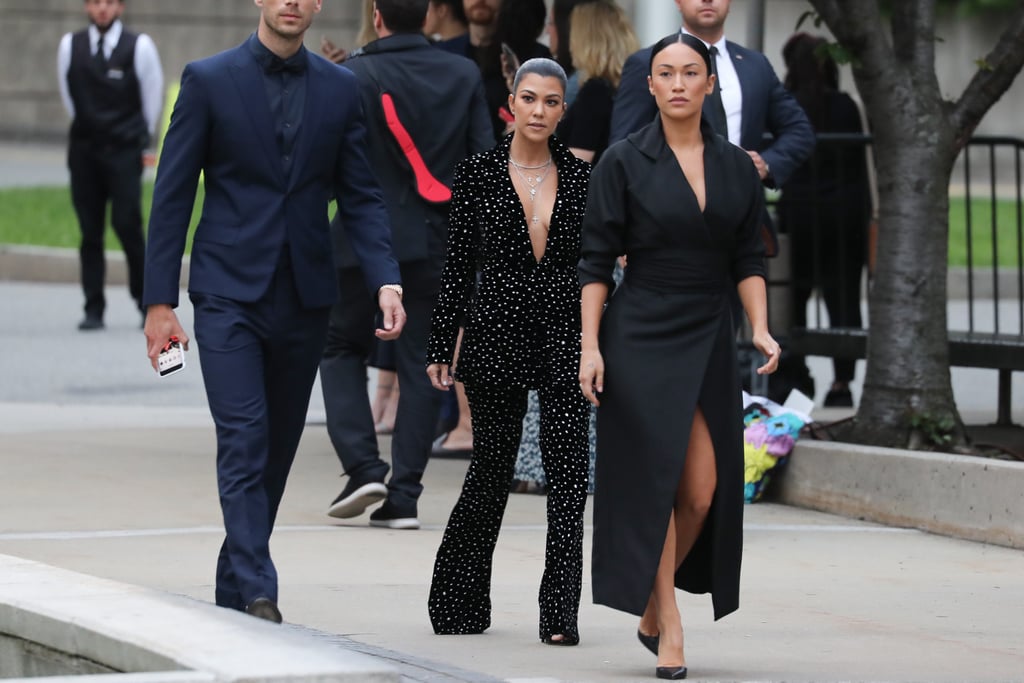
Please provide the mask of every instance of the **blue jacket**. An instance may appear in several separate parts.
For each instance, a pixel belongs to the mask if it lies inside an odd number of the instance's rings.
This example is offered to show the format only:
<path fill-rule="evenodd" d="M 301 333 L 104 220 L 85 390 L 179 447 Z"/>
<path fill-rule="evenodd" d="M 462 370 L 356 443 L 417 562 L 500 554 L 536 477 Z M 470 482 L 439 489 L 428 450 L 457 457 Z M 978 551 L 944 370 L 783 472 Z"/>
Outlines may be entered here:
<path fill-rule="evenodd" d="M 803 110 L 778 79 L 770 63 L 763 54 L 727 41 L 728 51 L 740 82 L 743 106 L 740 145 L 743 149 L 758 152 L 768 164 L 771 173 L 764 183 L 770 187 L 780 187 L 812 153 L 815 145 L 815 133 Z M 648 89 L 647 79 L 652 47 L 646 47 L 631 55 L 625 63 L 613 110 L 609 144 L 615 142 L 649 124 L 657 114 L 656 104 Z M 771 133 L 772 140 L 765 140 L 765 133 Z"/>
<path fill-rule="evenodd" d="M 313 54 L 308 54 L 306 101 L 290 174 L 284 174 L 259 64 L 244 45 L 187 65 L 184 71 L 179 94 L 163 144 L 149 226 L 143 304 L 177 304 L 181 261 L 198 181 L 202 172 L 205 198 L 191 253 L 189 290 L 247 302 L 256 301 L 268 290 L 284 246 L 288 245 L 298 292 L 304 307 L 327 307 L 337 299 L 336 283 L 329 228 L 328 203 L 335 196 L 353 248 L 363 267 L 369 291 L 376 292 L 383 283 L 400 283 L 398 264 L 392 252 L 388 215 L 377 180 L 366 158 L 364 122 L 355 75 Z"/>

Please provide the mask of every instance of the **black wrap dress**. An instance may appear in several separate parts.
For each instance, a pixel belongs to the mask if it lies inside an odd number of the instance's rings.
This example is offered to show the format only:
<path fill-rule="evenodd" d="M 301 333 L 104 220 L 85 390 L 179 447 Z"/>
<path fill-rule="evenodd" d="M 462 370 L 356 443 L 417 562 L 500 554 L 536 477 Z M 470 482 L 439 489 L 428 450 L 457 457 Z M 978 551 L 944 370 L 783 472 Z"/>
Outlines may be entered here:
<path fill-rule="evenodd" d="M 579 272 L 581 285 L 603 281 L 611 287 L 614 260 L 624 253 L 628 258 L 624 281 L 613 294 L 601 319 L 599 343 L 606 367 L 598 424 L 592 575 L 594 602 L 638 615 L 644 612 L 653 584 L 683 466 L 695 409 L 702 408 L 715 449 L 717 485 L 704 529 L 675 576 L 675 586 L 693 593 L 711 592 L 716 620 L 738 608 L 742 542 L 743 464 L 741 397 L 732 311 L 737 283 L 748 276 L 764 276 L 761 230 L 764 197 L 759 177 L 748 155 L 702 124 L 706 201 L 703 213 L 664 135 L 660 119 L 609 148 L 593 171 L 584 221 Z"/>

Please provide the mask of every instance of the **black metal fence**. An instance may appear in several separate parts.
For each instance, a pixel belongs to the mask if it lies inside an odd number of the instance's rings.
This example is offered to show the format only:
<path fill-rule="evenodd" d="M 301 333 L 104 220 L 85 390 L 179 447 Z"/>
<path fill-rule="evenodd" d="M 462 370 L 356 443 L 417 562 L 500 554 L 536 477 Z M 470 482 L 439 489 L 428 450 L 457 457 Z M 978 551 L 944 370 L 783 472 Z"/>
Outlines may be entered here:
<path fill-rule="evenodd" d="M 789 329 L 784 335 L 795 354 L 824 356 L 851 361 L 865 357 L 870 314 L 862 299 L 865 281 L 861 278 L 876 242 L 874 226 L 859 204 L 862 178 L 852 160 L 865 159 L 872 143 L 871 136 L 858 134 L 820 134 L 815 159 L 840 159 L 839 163 L 806 166 L 794 192 L 788 186 L 775 203 L 780 230 L 787 235 L 788 258 L 770 268 L 770 286 L 775 284 L 773 329 Z M 962 251 L 966 265 L 950 267 L 948 309 L 951 364 L 958 366 L 991 368 L 999 371 L 998 423 L 1011 423 L 1011 372 L 1024 370 L 1024 176 L 1022 172 L 1024 139 L 999 136 L 976 136 L 969 141 L 954 170 L 950 193 L 964 226 L 963 240 L 951 242 L 951 251 Z M 779 287 L 788 289 L 790 310 L 779 312 Z"/>

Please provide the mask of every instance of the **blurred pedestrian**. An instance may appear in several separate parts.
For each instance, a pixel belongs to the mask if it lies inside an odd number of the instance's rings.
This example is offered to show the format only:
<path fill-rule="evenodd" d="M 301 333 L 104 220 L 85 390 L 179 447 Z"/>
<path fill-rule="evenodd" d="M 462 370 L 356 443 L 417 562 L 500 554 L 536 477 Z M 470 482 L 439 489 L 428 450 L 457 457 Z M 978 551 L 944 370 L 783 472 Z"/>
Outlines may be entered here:
<path fill-rule="evenodd" d="M 862 273 L 866 262 L 867 231 L 872 211 L 865 146 L 861 145 L 827 142 L 818 144 L 813 156 L 796 170 L 784 185 L 777 207 L 780 231 L 789 234 L 792 253 L 793 326 L 806 327 L 807 302 L 813 290 L 822 292 L 831 327 L 860 328 L 862 324 L 860 305 Z M 827 50 L 827 40 L 804 33 L 797 33 L 788 40 L 782 51 L 787 70 L 784 84 L 803 108 L 817 133 L 864 133 L 865 129 L 857 102 L 839 88 L 839 68 Z M 850 407 L 854 405 L 850 384 L 854 377 L 856 360 L 833 359 L 834 378 L 823 404 L 830 407 Z M 794 362 L 804 363 L 805 359 L 797 357 Z"/>
<path fill-rule="evenodd" d="M 85 316 L 77 328 L 84 331 L 103 329 L 106 304 L 104 292 L 106 266 L 104 241 L 108 203 L 112 227 L 123 249 L 128 271 L 128 286 L 131 297 L 142 312 L 145 242 L 142 229 L 141 186 L 145 155 L 155 135 L 162 108 L 163 72 L 156 46 L 148 35 L 127 31 L 120 18 L 124 10 L 124 0 L 85 0 L 84 9 L 90 23 L 87 29 L 63 35 L 58 48 L 58 80 L 63 102 L 72 120 L 69 137 L 68 162 L 72 200 L 81 233 L 79 252 Z"/>
<path fill-rule="evenodd" d="M 327 509 L 330 516 L 347 519 L 361 515 L 370 505 L 384 501 L 369 517 L 370 526 L 406 529 L 419 528 L 418 501 L 423 489 L 421 481 L 431 452 L 442 397 L 423 372 L 433 306 L 438 293 L 447 242 L 450 189 L 457 162 L 490 146 L 490 131 L 480 74 L 471 61 L 435 48 L 422 33 L 429 0 L 376 0 L 373 22 L 378 38 L 354 53 L 344 65 L 358 76 L 360 105 L 367 119 L 369 161 L 381 184 L 390 219 L 395 255 L 399 262 L 404 289 L 403 302 L 408 318 L 402 337 L 390 343 L 400 390 L 391 443 L 391 476 L 385 484 L 389 466 L 381 457 L 366 387 L 366 359 L 372 349 L 375 308 L 357 252 L 352 248 L 347 221 L 341 215 L 332 223 L 341 298 L 333 308 L 320 373 L 330 438 L 349 481 Z"/>

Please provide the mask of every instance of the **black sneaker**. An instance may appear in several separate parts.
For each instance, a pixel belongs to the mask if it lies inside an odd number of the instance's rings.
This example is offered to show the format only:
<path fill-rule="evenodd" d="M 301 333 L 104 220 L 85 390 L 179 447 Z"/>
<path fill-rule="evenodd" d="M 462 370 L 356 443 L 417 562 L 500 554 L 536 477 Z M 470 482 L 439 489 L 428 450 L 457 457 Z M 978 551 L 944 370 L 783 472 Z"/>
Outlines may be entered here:
<path fill-rule="evenodd" d="M 407 510 L 400 509 L 389 501 L 385 501 L 385 503 L 371 514 L 369 522 L 370 526 L 394 529 L 420 529 L 420 524 L 417 518 L 415 509 Z"/>
<path fill-rule="evenodd" d="M 104 329 L 104 324 L 101 317 L 87 314 L 85 318 L 79 323 L 78 328 L 81 331 L 91 331 Z"/>
<path fill-rule="evenodd" d="M 330 516 L 344 519 L 356 517 L 363 513 L 367 507 L 384 499 L 387 495 L 387 488 L 383 482 L 350 478 L 344 489 L 332 503 L 326 513 Z"/>

